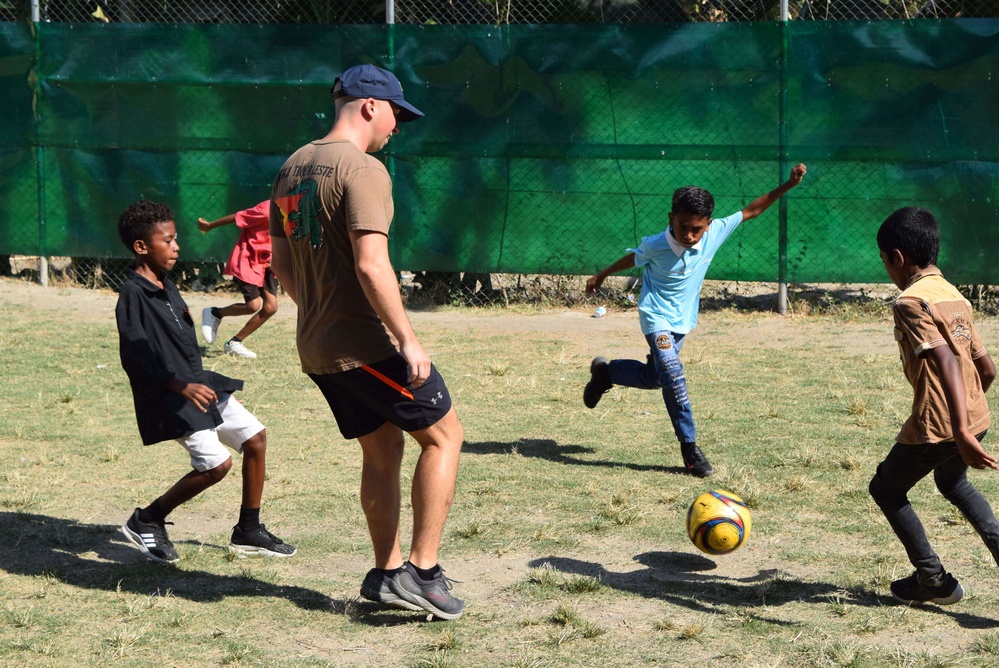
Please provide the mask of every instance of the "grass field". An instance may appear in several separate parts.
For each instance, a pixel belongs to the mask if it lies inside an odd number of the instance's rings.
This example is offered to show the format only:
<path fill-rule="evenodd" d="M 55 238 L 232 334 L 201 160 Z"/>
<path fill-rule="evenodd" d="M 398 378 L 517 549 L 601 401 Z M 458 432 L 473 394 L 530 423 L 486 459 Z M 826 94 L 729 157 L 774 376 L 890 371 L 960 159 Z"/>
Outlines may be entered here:
<path fill-rule="evenodd" d="M 468 606 L 463 619 L 445 623 L 359 601 L 358 586 L 372 559 L 358 499 L 359 465 L 356 443 L 343 442 L 319 393 L 298 369 L 291 302 L 247 344 L 261 355 L 253 361 L 223 357 L 218 346 L 205 352 L 205 366 L 246 380 L 243 402 L 269 427 L 269 473 L 261 519 L 300 551 L 286 560 L 232 559 L 224 549 L 240 502 L 238 465 L 224 482 L 172 514 L 171 534 L 183 559 L 174 567 L 147 562 L 117 531 L 133 507 L 150 502 L 187 469 L 185 454 L 173 442 L 142 448 L 136 430 L 127 380 L 119 364 L 111 293 L 2 281 L 0 285 L 0 376 L 3 380 L 0 444 L 0 666 L 509 666 L 825 666 L 886 667 L 999 666 L 999 587 L 994 563 L 972 529 L 925 480 L 911 496 L 944 563 L 965 584 L 966 599 L 949 608 L 899 606 L 888 596 L 888 582 L 911 571 L 905 555 L 865 490 L 876 465 L 889 448 L 911 400 L 893 345 L 888 309 L 825 309 L 807 316 L 779 317 L 769 313 L 707 312 L 683 353 L 702 446 L 718 472 L 708 481 L 686 476 L 658 393 L 614 388 L 592 412 L 579 399 L 593 355 L 645 357 L 635 311 L 618 310 L 596 320 L 585 310 L 443 310 L 412 312 L 413 325 L 450 386 L 466 435 L 457 493 L 442 548 L 442 562 Z M 732 555 L 711 558 L 696 551 L 684 535 L 684 514 L 693 497 L 710 488 L 728 488 L 749 501 L 755 523 L 748 544 Z M 990 499 L 999 499 L 996 475 L 973 471 L 972 479 Z M 986 344 L 999 342 L 999 320 L 981 320 Z M 190 294 L 192 312 L 212 303 L 205 294 Z M 234 334 L 238 323 L 226 320 L 220 336 Z M 413 447 L 403 470 L 412 471 Z"/>

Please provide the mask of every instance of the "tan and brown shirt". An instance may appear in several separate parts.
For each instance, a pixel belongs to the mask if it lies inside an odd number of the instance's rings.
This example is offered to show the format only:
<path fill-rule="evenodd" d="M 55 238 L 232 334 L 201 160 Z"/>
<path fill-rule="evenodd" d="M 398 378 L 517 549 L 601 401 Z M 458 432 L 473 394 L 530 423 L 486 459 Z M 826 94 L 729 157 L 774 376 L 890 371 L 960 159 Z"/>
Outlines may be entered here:
<path fill-rule="evenodd" d="M 937 267 L 929 267 L 914 276 L 893 305 L 895 339 L 898 343 L 905 376 L 914 389 L 912 412 L 897 437 L 898 443 L 915 444 L 949 442 L 954 440 L 947 401 L 937 367 L 923 354 L 929 350 L 946 344 L 958 359 L 967 395 L 968 429 L 977 435 L 989 427 L 990 417 L 985 395 L 974 361 L 987 353 L 974 325 L 971 304 L 941 274 Z"/>
<path fill-rule="evenodd" d="M 389 174 L 380 161 L 358 149 L 348 141 L 315 141 L 299 149 L 287 160 L 276 178 L 272 191 L 270 235 L 288 238 L 298 307 L 297 342 L 303 372 L 318 374 L 336 373 L 388 358 L 398 350 L 397 342 L 384 325 L 366 298 L 356 274 L 349 231 L 368 230 L 388 234 L 394 211 Z"/>

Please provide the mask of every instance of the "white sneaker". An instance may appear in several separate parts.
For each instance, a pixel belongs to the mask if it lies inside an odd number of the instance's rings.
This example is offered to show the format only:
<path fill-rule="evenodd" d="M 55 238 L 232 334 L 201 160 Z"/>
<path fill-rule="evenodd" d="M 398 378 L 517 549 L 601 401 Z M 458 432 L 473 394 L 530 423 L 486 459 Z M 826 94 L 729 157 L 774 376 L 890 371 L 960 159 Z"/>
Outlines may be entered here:
<path fill-rule="evenodd" d="M 222 319 L 213 315 L 211 307 L 205 307 L 202 312 L 202 334 L 205 341 L 211 345 L 214 341 Z"/>
<path fill-rule="evenodd" d="M 225 353 L 251 359 L 257 357 L 257 355 L 246 347 L 242 342 L 236 341 L 230 341 L 225 343 L 223 349 Z"/>

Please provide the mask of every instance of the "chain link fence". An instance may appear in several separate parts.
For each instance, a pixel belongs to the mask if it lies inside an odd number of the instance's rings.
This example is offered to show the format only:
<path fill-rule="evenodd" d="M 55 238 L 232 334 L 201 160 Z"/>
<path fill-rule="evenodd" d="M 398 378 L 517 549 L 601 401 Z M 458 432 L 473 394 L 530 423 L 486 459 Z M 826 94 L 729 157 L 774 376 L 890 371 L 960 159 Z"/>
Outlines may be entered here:
<path fill-rule="evenodd" d="M 401 165 L 400 178 L 419 183 L 428 208 L 456 205 L 449 242 L 479 248 L 500 247 L 499 239 L 480 237 L 474 225 L 468 225 L 462 188 L 482 196 L 484 183 L 502 180 L 504 188 L 485 189 L 486 198 L 475 205 L 479 211 L 520 209 L 525 229 L 559 212 L 559 200 L 542 198 L 517 184 L 542 181 L 593 198 L 595 211 L 616 200 L 615 208 L 645 220 L 666 218 L 654 184 L 692 182 L 710 188 L 719 199 L 718 215 L 727 215 L 767 188 L 772 162 L 740 158 L 741 169 L 713 180 L 713 164 L 677 161 L 668 170 L 618 157 L 583 156 L 588 166 L 573 176 L 556 160 L 471 159 L 464 162 L 427 158 Z M 414 25 L 631 24 L 702 22 L 772 21 L 778 18 L 779 3 L 772 0 L 648 0 L 609 2 L 585 0 L 516 1 L 512 0 L 407 0 L 393 4 L 391 13 L 396 23 Z M 384 24 L 389 14 L 383 1 L 259 0 L 179 0 L 52 0 L 38 4 L 40 20 L 53 23 Z M 506 274 L 425 270 L 401 273 L 403 289 L 412 303 L 471 305 L 525 303 L 586 304 L 632 308 L 641 280 L 627 275 L 607 282 L 601 295 L 588 297 L 583 294 L 584 276 L 566 274 L 563 266 L 547 274 Z M 999 0 L 825 0 L 791 0 L 788 13 L 791 21 L 818 21 L 993 17 L 999 15 Z M 714 98 L 690 112 L 704 120 L 686 119 L 684 125 L 700 127 L 691 143 L 717 147 L 764 144 L 772 117 L 734 124 L 728 121 L 733 113 L 751 117 L 755 108 L 725 109 Z M 54 280 L 95 287 L 116 288 L 123 279 L 129 260 L 96 256 L 100 246 L 114 247 L 115 241 L 87 239 L 78 245 L 96 254 L 51 258 L 48 267 Z M 613 106 L 642 108 L 634 99 L 611 99 L 611 114 L 593 117 L 588 139 L 616 144 L 647 144 L 671 128 L 614 118 Z M 269 192 L 268 178 L 256 174 L 239 180 L 254 186 L 244 199 L 220 201 L 209 189 L 191 185 L 184 194 L 188 230 L 195 215 L 220 216 L 250 205 Z M 772 308 L 776 302 L 776 283 L 723 280 L 712 284 L 712 295 L 704 304 Z M 232 290 L 217 262 L 180 262 L 173 276 L 186 290 Z M 196 153 L 162 158 L 187 174 L 187 183 L 198 183 L 198 171 L 250 169 L 243 160 Z M 0 254 L 0 274 L 38 279 L 38 257 Z M 225 258 L 236 236 L 213 231 L 211 239 L 193 239 L 199 257 Z M 570 103 L 585 107 L 606 105 L 605 82 L 597 81 Z M 449 120 L 421 129 L 425 145 L 452 142 Z M 0 4 L 0 20 L 23 20 L 32 12 L 27 1 Z M 776 213 L 770 212 L 770 222 L 758 224 L 745 233 L 747 246 L 758 238 L 776 237 Z M 803 304 L 820 304 L 834 290 L 791 286 Z M 616 220 L 612 225 L 633 232 L 613 244 L 621 250 L 652 230 Z M 46 169 L 79 170 L 77 161 L 63 157 L 74 149 L 59 147 Z M 852 195 L 834 193 L 830 178 L 818 204 L 832 209 Z M 830 169 L 879 171 L 881 167 L 869 161 L 830 165 Z M 745 263 L 772 261 L 739 252 L 733 262 Z M 992 289 L 975 285 L 968 295 L 989 299 Z M 82 206 L 66 212 L 68 221 L 86 215 Z M 693 88 L 715 82 L 699 79 L 691 83 L 690 97 L 699 96 Z M 862 301 L 870 294 L 861 289 L 840 291 L 845 297 L 856 292 Z M 841 254 L 828 247 L 828 262 L 834 267 Z M 326 118 L 314 123 L 316 134 L 326 131 Z M 503 91 L 471 91 L 470 95 L 488 97 Z M 16 200 L 30 203 L 35 193 L 26 191 Z M 73 192 L 49 194 L 71 202 Z M 483 126 L 477 134 L 508 130 Z M 29 248 L 33 241 L 27 237 L 15 246 Z M 523 248 L 523 254 L 537 256 L 538 248 Z M 647 136 L 625 137 L 626 132 L 646 132 Z M 483 82 L 465 80 L 463 85 L 473 87 Z M 113 150 L 114 138 L 108 135 L 106 146 Z M 429 247 L 429 253 L 453 250 Z M 225 128 L 216 132 L 225 141 Z M 806 252 L 804 239 L 797 251 Z"/>
<path fill-rule="evenodd" d="M 780 2 L 776 0 L 548 0 L 542 3 L 531 0 L 402 0 L 395 3 L 393 8 L 394 22 L 402 24 L 448 25 L 561 24 L 635 24 L 685 22 L 767 21 L 779 19 Z M 288 24 L 384 24 L 388 18 L 384 0 L 184 0 L 169 2 L 158 0 L 42 0 L 39 4 L 40 20 L 58 22 L 211 23 Z M 997 0 L 789 0 L 790 20 L 857 20 L 995 17 L 999 11 Z M 0 5 L 0 20 L 13 20 L 30 16 L 30 5 L 24 0 Z"/>

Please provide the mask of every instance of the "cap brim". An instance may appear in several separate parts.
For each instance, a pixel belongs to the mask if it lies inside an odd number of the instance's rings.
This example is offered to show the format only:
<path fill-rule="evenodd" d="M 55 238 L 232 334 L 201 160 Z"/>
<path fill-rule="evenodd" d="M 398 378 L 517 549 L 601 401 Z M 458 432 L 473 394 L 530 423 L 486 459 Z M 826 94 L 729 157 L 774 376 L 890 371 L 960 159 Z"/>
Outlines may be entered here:
<path fill-rule="evenodd" d="M 401 122 L 408 122 L 416 120 L 424 116 L 424 113 L 404 100 L 392 100 L 392 102 L 400 108 L 398 119 Z"/>

